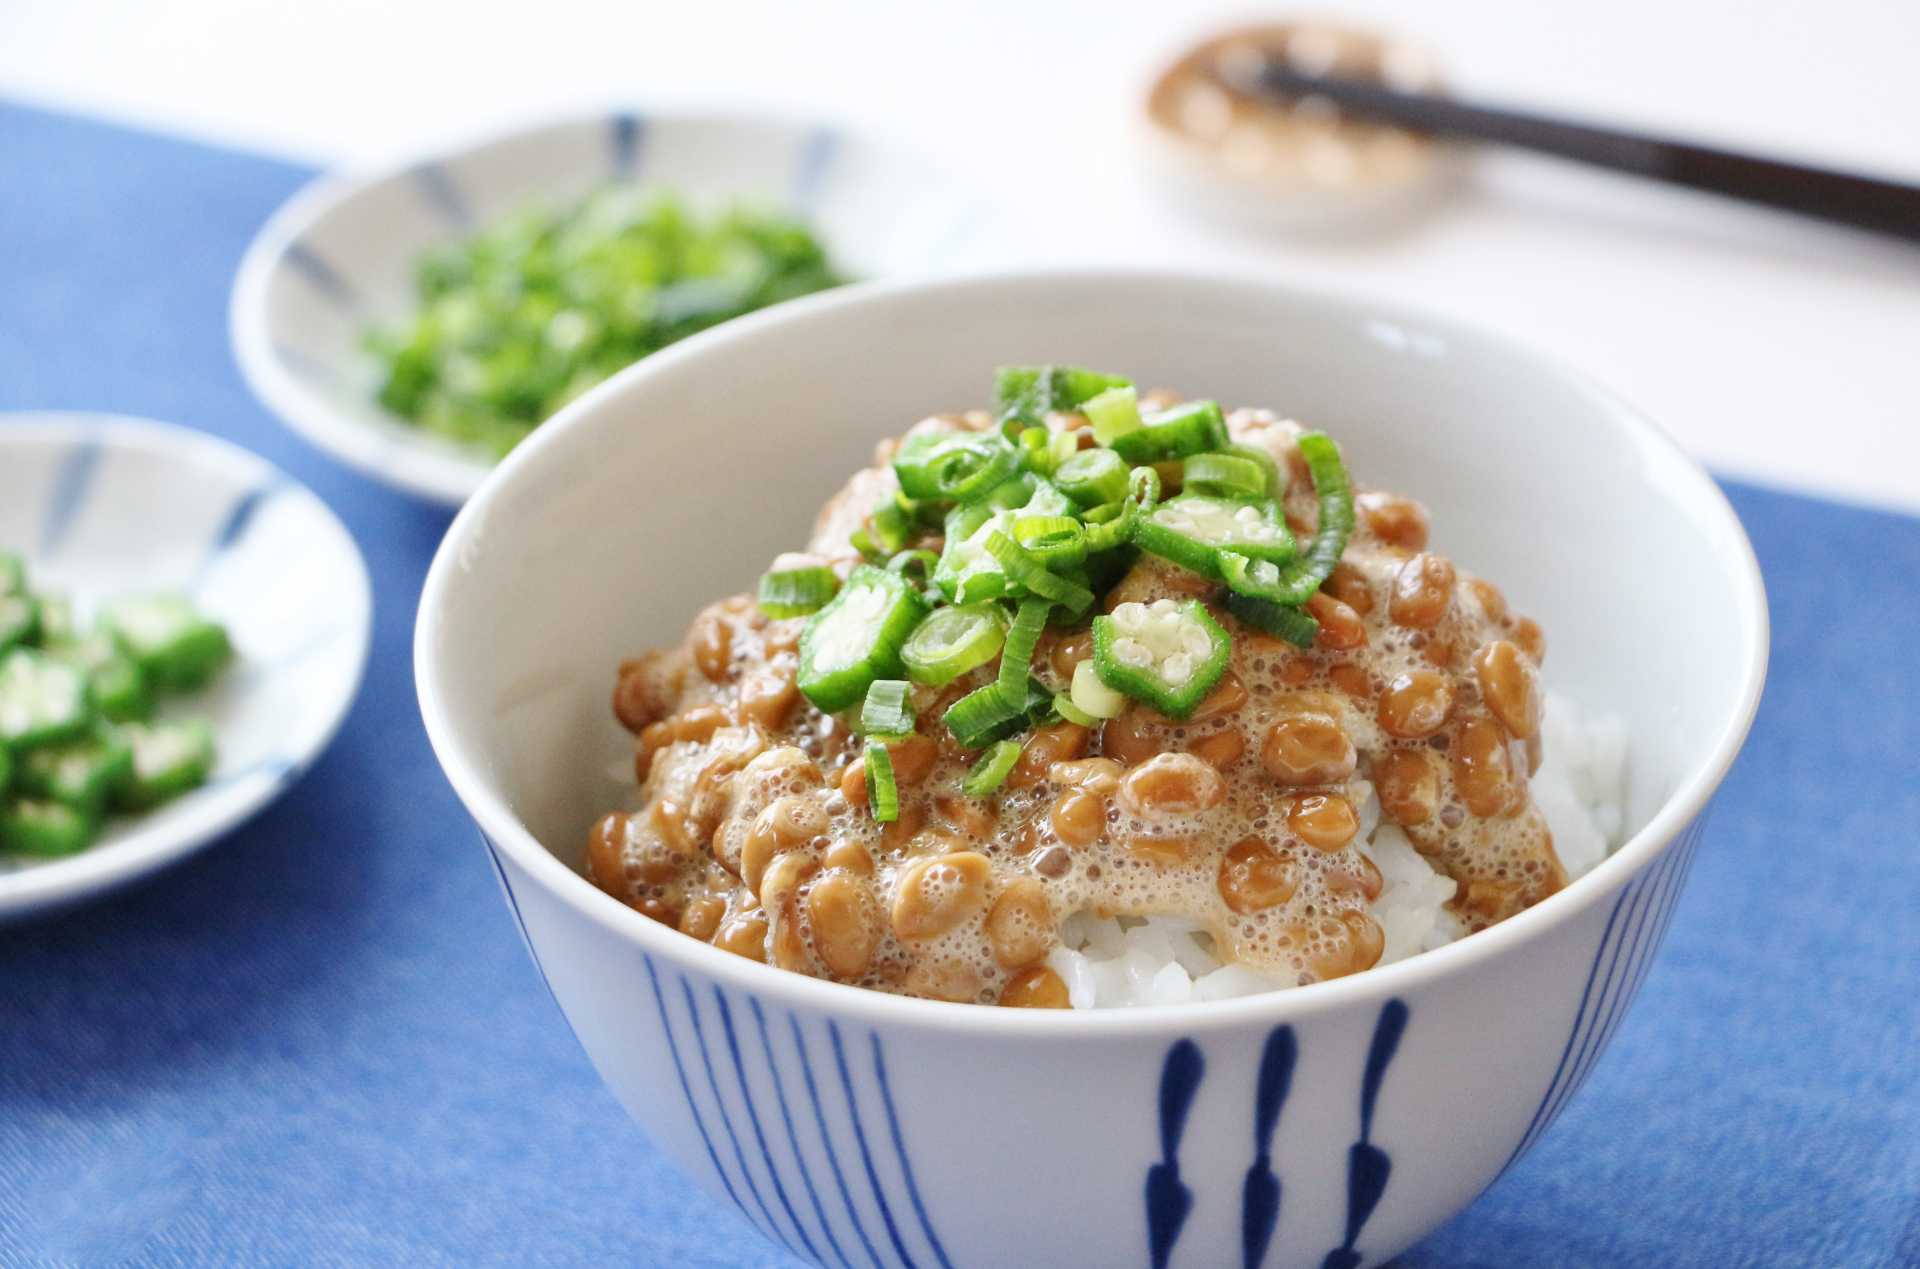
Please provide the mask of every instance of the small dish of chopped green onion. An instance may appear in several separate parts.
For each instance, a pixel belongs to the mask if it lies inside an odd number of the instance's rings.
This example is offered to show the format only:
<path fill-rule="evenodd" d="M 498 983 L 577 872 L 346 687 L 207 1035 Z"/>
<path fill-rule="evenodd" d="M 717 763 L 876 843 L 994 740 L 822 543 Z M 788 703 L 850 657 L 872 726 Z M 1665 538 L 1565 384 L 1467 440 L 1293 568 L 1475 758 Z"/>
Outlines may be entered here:
<path fill-rule="evenodd" d="M 399 320 L 368 327 L 366 345 L 382 366 L 379 405 L 421 427 L 499 458 L 566 403 L 651 352 L 737 316 L 845 282 L 812 232 L 792 215 L 742 202 L 704 213 L 673 190 L 610 183 L 561 211 L 527 205 L 463 238 L 425 254 L 416 268 L 418 306 Z"/>
<path fill-rule="evenodd" d="M 855 279 L 887 279 L 1003 268 L 1013 262 L 993 212 L 911 155 L 830 129 L 771 118 L 649 115 L 621 112 L 532 128 L 372 174 L 327 174 L 294 197 L 262 228 L 242 263 L 230 303 L 234 352 L 248 384 L 271 411 L 336 459 L 409 493 L 453 506 L 465 502 L 503 455 L 546 418 L 637 359 L 739 315 Z"/>

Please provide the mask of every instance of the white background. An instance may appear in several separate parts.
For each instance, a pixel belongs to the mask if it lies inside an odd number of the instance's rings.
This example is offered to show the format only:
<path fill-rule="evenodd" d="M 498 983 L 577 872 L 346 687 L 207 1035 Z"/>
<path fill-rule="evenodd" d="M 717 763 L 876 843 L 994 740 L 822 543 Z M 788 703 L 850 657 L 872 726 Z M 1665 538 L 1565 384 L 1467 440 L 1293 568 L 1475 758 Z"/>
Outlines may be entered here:
<path fill-rule="evenodd" d="M 1538 159 L 1488 155 L 1467 194 L 1413 230 L 1381 242 L 1335 245 L 1260 236 L 1199 221 L 1161 199 L 1138 165 L 1133 139 L 1145 86 L 1187 45 L 1232 23 L 1299 13 L 1216 1 L 1012 0 L 602 0 L 267 3 L 260 0 L 0 0 L 0 95 L 317 163 L 363 162 L 608 103 L 759 110 L 842 125 L 911 148 L 997 206 L 1025 262 L 1183 264 L 1356 288 L 1469 317 L 1522 338 L 1587 370 L 1643 407 L 1718 471 L 1776 485 L 1920 512 L 1920 249 Z M 1316 5 L 1311 12 L 1417 34 L 1439 51 L 1456 94 L 1920 181 L 1920 5 L 1910 0 L 1580 0 L 1371 0 Z"/>

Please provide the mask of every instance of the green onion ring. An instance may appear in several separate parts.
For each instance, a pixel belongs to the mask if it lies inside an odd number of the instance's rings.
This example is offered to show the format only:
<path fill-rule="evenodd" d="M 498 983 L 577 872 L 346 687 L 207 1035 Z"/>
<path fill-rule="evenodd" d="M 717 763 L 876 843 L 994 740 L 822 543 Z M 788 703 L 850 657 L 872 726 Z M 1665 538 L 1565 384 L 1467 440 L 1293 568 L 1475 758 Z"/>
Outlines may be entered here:
<path fill-rule="evenodd" d="M 962 792 L 971 797 L 984 797 L 994 792 L 1005 780 L 1019 760 L 1023 748 L 1018 742 L 1003 739 L 988 748 L 962 783 Z"/>

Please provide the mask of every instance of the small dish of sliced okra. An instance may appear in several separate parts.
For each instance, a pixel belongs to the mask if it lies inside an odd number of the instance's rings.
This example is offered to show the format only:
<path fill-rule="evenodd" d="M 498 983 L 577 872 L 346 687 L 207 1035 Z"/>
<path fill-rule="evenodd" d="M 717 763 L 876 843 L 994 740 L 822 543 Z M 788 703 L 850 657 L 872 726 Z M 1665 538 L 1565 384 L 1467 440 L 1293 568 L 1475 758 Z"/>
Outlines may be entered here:
<path fill-rule="evenodd" d="M 325 747 L 357 691 L 366 655 L 372 605 L 364 563 L 345 528 L 313 494 L 252 454 L 210 436 L 167 425 L 104 415 L 0 415 L 0 921 L 64 906 L 128 883 L 223 835 L 284 791 Z"/>

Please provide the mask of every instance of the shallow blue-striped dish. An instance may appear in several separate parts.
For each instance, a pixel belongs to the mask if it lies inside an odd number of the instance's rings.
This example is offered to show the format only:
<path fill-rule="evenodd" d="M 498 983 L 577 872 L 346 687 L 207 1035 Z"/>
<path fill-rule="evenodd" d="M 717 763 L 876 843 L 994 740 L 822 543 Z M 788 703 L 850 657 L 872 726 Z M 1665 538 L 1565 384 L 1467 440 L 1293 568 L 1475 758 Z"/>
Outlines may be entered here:
<path fill-rule="evenodd" d="M 219 759 L 207 785 L 142 817 L 112 819 L 98 844 L 74 856 L 42 861 L 0 852 L 0 922 L 91 898 L 163 868 L 232 829 L 277 797 L 326 747 L 356 694 L 366 659 L 371 625 L 371 593 L 364 562 L 347 530 L 315 495 L 264 460 L 224 441 L 180 427 L 112 415 L 32 413 L 0 416 L 0 551 L 24 555 L 35 592 L 66 595 L 82 621 L 106 597 L 139 591 L 181 591 L 228 629 L 236 657 L 208 689 L 162 707 L 209 720 L 216 732 Z"/>
<path fill-rule="evenodd" d="M 248 384 L 269 408 L 322 450 L 375 478 L 426 498 L 457 505 L 475 490 L 494 465 L 490 457 L 418 428 L 382 410 L 374 400 L 381 371 L 361 345 L 366 326 L 396 317 L 414 305 L 414 266 L 423 253 L 526 205 L 564 206 L 610 180 L 677 189 L 697 205 L 740 200 L 787 210 L 811 225 L 839 270 L 856 278 L 898 278 L 1002 267 L 1009 257 L 1001 232 L 980 201 L 964 196 L 906 154 L 827 128 L 763 118 L 653 115 L 621 112 L 539 127 L 379 172 L 327 174 L 300 192 L 273 216 L 252 243 L 235 281 L 230 316 L 234 352 Z"/>

